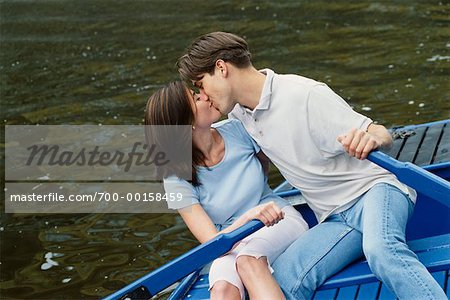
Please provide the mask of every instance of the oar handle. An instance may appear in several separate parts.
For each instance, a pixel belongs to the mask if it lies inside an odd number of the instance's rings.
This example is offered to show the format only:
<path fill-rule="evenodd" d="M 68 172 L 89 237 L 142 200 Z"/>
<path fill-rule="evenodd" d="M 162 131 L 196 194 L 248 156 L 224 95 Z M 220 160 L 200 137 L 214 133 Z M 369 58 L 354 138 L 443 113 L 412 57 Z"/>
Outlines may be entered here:
<path fill-rule="evenodd" d="M 401 162 L 379 151 L 374 151 L 369 154 L 368 159 L 372 162 L 395 174 L 400 181 L 414 189 L 418 192 L 435 200 L 445 205 L 446 207 L 450 207 L 450 183 L 442 178 L 431 173 L 409 162 Z"/>
<path fill-rule="evenodd" d="M 207 264 L 213 260 L 226 253 L 238 242 L 249 235 L 255 232 L 265 226 L 260 220 L 251 220 L 251 221 L 229 233 L 219 235 L 209 241 L 194 248 L 182 255 L 142 277 L 112 294 L 104 298 L 104 300 L 113 300 L 125 298 L 142 298 L 141 294 L 147 297 L 151 297 L 182 278 Z"/>
<path fill-rule="evenodd" d="M 240 227 L 229 233 L 223 234 L 223 237 L 230 240 L 232 244 L 231 246 L 240 241 L 244 238 L 262 228 L 264 225 L 260 220 L 254 219 L 244 225 Z M 231 248 L 227 250 L 228 252 Z"/>

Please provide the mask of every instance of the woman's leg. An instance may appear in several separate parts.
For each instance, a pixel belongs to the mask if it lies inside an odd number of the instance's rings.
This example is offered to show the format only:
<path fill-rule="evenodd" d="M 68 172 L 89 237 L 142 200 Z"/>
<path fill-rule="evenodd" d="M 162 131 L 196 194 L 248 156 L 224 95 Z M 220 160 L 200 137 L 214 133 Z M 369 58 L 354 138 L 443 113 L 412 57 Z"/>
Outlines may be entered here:
<path fill-rule="evenodd" d="M 241 254 L 236 261 L 237 269 L 242 281 L 248 292 L 250 299 L 259 299 L 263 300 L 265 299 L 270 300 L 285 299 L 285 298 L 279 286 L 273 277 L 269 269 L 267 259 L 266 257 L 262 257 L 258 258 Z"/>
<path fill-rule="evenodd" d="M 234 250 L 223 256 L 215 260 L 212 264 L 209 273 L 210 296 L 212 300 L 224 299 L 239 300 L 244 299 L 245 293 L 245 289 L 236 269 L 236 257 L 237 253 L 236 250 L 241 246 L 237 246 Z"/>
<path fill-rule="evenodd" d="M 224 280 L 220 280 L 216 282 L 215 282 L 211 289 L 210 290 L 210 296 L 212 300 L 239 300 L 241 299 L 241 295 L 239 289 L 235 286 L 228 282 Z"/>
<path fill-rule="evenodd" d="M 285 214 L 285 218 L 275 225 L 270 227 L 265 227 L 243 240 L 237 255 L 236 266 L 240 277 L 249 294 L 250 299 L 285 299 L 280 287 L 272 275 L 273 271 L 269 264 L 275 260 L 286 248 L 308 229 L 308 225 L 303 219 L 301 215 L 291 206 L 287 206 L 282 209 Z"/>

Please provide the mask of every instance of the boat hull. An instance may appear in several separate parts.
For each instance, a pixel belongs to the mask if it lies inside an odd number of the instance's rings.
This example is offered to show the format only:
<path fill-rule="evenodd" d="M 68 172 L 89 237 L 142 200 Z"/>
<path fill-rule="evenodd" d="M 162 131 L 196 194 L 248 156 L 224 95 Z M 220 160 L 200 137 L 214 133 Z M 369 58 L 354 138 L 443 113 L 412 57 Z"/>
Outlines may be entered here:
<path fill-rule="evenodd" d="M 409 246 L 417 255 L 440 285 L 450 294 L 449 278 L 450 262 L 450 205 L 447 198 L 439 201 L 419 193 L 414 213 L 408 224 L 406 232 Z M 450 177 L 450 120 L 445 120 L 425 124 L 401 127 L 392 129 L 391 132 L 396 139 L 392 148 L 386 154 L 401 161 L 413 163 L 449 181 Z M 365 259 L 352 264 L 326 281 L 315 293 L 314 299 L 395 299 L 394 295 L 371 272 Z M 208 282 L 208 266 L 187 276 L 172 293 L 169 299 L 209 299 Z M 300 192 L 291 187 L 289 183 L 285 182 L 275 189 L 277 193 L 295 205 L 296 209 L 300 211 L 310 226 L 316 225 L 317 221 L 313 213 L 304 202 Z"/>

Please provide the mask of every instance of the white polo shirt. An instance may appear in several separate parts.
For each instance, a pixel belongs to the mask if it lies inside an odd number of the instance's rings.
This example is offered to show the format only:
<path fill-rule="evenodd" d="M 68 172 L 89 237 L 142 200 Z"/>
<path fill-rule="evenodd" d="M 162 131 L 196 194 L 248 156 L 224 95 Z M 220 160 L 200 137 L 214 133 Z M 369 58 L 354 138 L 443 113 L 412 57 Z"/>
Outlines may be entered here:
<path fill-rule="evenodd" d="M 338 135 L 347 133 L 352 128 L 366 130 L 373 120 L 356 112 L 340 97 L 325 84 L 297 75 L 278 75 L 268 68 L 261 71 L 266 77 L 260 101 L 255 109 L 251 110 L 237 104 L 228 117 L 241 120 L 245 128 L 290 184 L 301 190 L 307 202 L 320 222 L 324 221 L 330 214 L 340 212 L 350 207 L 357 198 L 376 184 L 382 182 L 391 184 L 397 187 L 415 201 L 415 191 L 400 183 L 393 174 L 367 160 L 362 161 L 349 156 L 336 139 Z"/>

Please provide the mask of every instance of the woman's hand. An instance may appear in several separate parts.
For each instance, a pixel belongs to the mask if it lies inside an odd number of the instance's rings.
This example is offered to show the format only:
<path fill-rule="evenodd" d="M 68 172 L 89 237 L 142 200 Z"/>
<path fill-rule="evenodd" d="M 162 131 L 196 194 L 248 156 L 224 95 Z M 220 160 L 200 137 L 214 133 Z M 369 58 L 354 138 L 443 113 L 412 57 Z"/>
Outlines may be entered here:
<path fill-rule="evenodd" d="M 272 226 L 274 225 L 284 218 L 284 212 L 272 201 L 267 203 L 259 205 L 251 209 L 244 214 L 247 222 L 253 219 L 257 219 L 263 222 L 265 226 Z"/>
<path fill-rule="evenodd" d="M 218 232 L 213 223 L 199 203 L 179 210 L 178 211 L 189 229 L 198 240 L 202 243 L 206 242 L 218 235 L 218 234 L 231 232 L 253 219 L 261 220 L 266 226 L 271 226 L 277 223 L 284 218 L 284 212 L 272 201 L 255 207 L 249 210 L 238 218 L 236 221 L 225 229 Z"/>

